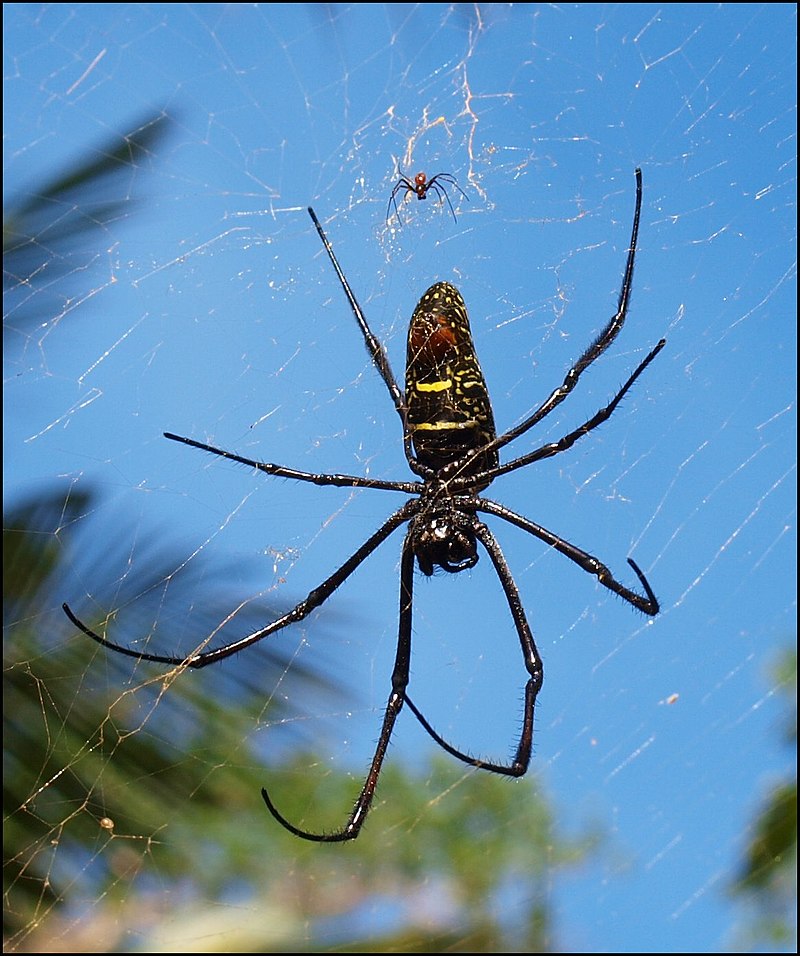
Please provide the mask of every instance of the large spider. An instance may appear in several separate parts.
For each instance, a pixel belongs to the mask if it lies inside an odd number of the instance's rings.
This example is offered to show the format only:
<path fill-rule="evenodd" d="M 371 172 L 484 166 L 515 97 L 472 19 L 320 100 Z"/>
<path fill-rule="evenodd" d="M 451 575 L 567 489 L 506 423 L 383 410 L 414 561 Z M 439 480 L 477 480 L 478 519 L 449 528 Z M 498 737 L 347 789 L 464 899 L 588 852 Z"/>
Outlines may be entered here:
<path fill-rule="evenodd" d="M 513 777 L 524 776 L 531 758 L 535 703 L 543 682 L 543 666 L 513 578 L 494 535 L 477 515 L 484 514 L 500 518 L 548 544 L 635 608 L 652 617 L 660 607 L 647 578 L 632 558 L 627 559 L 644 591 L 644 596 L 621 584 L 597 558 L 559 536 L 480 494 L 496 477 L 563 452 L 610 417 L 630 388 L 665 345 L 663 339 L 652 349 L 606 406 L 558 441 L 549 442 L 501 465 L 498 450 L 532 429 L 568 396 L 585 370 L 609 347 L 623 326 L 630 298 L 642 195 L 641 171 L 637 168 L 635 212 L 629 250 L 616 314 L 570 369 L 559 387 L 524 421 L 497 436 L 486 386 L 474 349 L 465 304 L 456 287 L 439 281 L 424 293 L 411 318 L 408 339 L 405 394 L 398 386 L 383 347 L 373 334 L 312 208 L 308 211 L 340 281 L 373 362 L 384 381 L 401 421 L 405 453 L 411 470 L 420 480 L 394 481 L 339 474 L 316 474 L 254 460 L 169 432 L 165 437 L 273 475 L 329 486 L 389 490 L 414 496 L 395 512 L 345 562 L 289 612 L 269 624 L 229 644 L 183 658 L 142 652 L 108 641 L 79 620 L 65 603 L 64 611 L 78 628 L 103 646 L 139 660 L 201 668 L 224 659 L 301 620 L 323 604 L 372 552 L 403 524 L 408 524 L 401 553 L 399 633 L 390 691 L 377 746 L 362 789 L 344 826 L 335 832 L 311 833 L 289 822 L 274 805 L 266 790 L 261 793 L 272 816 L 291 833 L 311 841 L 338 842 L 356 838 L 368 814 L 396 720 L 406 704 L 433 740 L 454 757 L 471 766 Z M 508 763 L 495 763 L 462 753 L 439 735 L 408 696 L 415 560 L 422 574 L 431 576 L 437 567 L 454 574 L 476 566 L 480 541 L 495 568 L 515 624 L 528 676 L 521 733 L 514 758 Z"/>
<path fill-rule="evenodd" d="M 387 224 L 390 220 L 392 204 L 399 222 L 402 222 L 399 212 L 396 199 L 397 193 L 404 189 L 402 200 L 410 193 L 415 194 L 419 200 L 425 200 L 429 191 L 433 190 L 439 199 L 440 205 L 446 200 L 455 221 L 456 215 L 444 184 L 445 183 L 458 190 L 464 198 L 468 200 L 467 196 L 458 184 L 454 176 L 449 173 L 441 172 L 428 179 L 425 172 L 420 171 L 415 176 L 413 182 L 405 175 L 401 173 L 399 178 L 392 190 L 387 208 Z"/>

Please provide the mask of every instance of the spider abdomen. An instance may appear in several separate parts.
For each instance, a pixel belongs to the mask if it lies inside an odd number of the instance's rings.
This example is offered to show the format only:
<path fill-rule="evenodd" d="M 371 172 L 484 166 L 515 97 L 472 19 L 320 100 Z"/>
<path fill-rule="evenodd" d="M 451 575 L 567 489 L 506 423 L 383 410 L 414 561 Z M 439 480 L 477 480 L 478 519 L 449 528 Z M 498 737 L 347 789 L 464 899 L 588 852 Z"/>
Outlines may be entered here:
<path fill-rule="evenodd" d="M 436 471 L 478 450 L 493 440 L 496 434 L 488 390 L 476 355 L 465 304 L 459 291 L 450 283 L 438 282 L 426 291 L 415 308 L 409 327 L 406 374 L 406 396 L 408 425 L 418 462 Z M 473 456 L 465 466 L 464 473 L 478 473 L 498 466 L 497 450 Z"/>

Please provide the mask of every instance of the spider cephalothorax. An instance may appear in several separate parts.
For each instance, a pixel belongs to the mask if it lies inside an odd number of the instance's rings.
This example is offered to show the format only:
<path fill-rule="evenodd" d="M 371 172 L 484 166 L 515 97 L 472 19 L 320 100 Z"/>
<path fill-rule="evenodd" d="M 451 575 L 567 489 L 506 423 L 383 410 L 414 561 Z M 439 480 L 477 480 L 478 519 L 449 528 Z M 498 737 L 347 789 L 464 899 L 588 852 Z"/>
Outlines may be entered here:
<path fill-rule="evenodd" d="M 261 792 L 269 811 L 280 824 L 299 837 L 318 842 L 339 842 L 357 837 L 370 808 L 397 716 L 406 704 L 429 735 L 451 755 L 471 766 L 516 778 L 526 772 L 531 757 L 535 703 L 543 680 L 543 666 L 515 582 L 495 536 L 477 514 L 489 514 L 521 529 L 560 553 L 635 608 L 652 617 L 660 607 L 648 580 L 633 559 L 627 559 L 645 594 L 623 585 L 595 556 L 528 519 L 479 494 L 498 476 L 563 452 L 608 419 L 640 375 L 664 347 L 663 339 L 650 351 L 607 405 L 557 441 L 548 442 L 501 465 L 498 451 L 533 428 L 567 398 L 584 371 L 610 346 L 624 324 L 631 291 L 642 194 L 641 171 L 636 169 L 636 210 L 617 312 L 569 370 L 560 386 L 519 424 L 497 436 L 487 389 L 476 357 L 464 302 L 458 290 L 447 282 L 436 282 L 422 297 L 413 314 L 409 334 L 405 394 L 399 388 L 382 345 L 373 334 L 312 208 L 308 211 L 346 295 L 373 362 L 384 381 L 402 424 L 404 449 L 410 468 L 421 480 L 389 481 L 342 474 L 315 474 L 251 459 L 169 432 L 165 437 L 270 474 L 328 486 L 389 490 L 413 496 L 324 581 L 282 617 L 222 647 L 191 654 L 186 658 L 145 653 L 111 642 L 85 625 L 65 603 L 64 612 L 84 633 L 106 647 L 139 660 L 201 668 L 234 654 L 309 616 L 401 525 L 409 524 L 401 552 L 398 643 L 388 699 L 377 746 L 362 789 L 344 827 L 328 834 L 306 831 L 289 822 L 274 805 L 266 789 Z M 476 566 L 480 542 L 498 575 L 512 616 L 528 674 L 521 732 L 514 756 L 506 764 L 479 759 L 458 750 L 439 735 L 409 697 L 414 574 L 414 563 L 428 577 L 438 568 L 453 574 Z M 391 196 L 404 184 L 421 198 L 425 196 L 403 177 Z M 429 189 L 448 174 L 440 174 L 426 183 Z"/>
<path fill-rule="evenodd" d="M 474 567 L 478 561 L 477 541 L 474 526 L 474 515 L 460 510 L 458 499 L 450 499 L 422 509 L 419 515 L 411 520 L 408 534 L 410 546 L 416 556 L 419 568 L 425 576 L 432 576 L 437 567 L 453 574 Z"/>

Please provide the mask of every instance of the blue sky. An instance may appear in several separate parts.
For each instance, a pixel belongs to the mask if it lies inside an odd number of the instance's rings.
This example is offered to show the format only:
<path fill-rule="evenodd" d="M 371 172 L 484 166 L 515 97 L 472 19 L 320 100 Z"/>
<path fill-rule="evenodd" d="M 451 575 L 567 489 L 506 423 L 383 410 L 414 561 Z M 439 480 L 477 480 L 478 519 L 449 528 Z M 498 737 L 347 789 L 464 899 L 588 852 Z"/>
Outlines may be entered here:
<path fill-rule="evenodd" d="M 5 503 L 54 485 L 97 488 L 110 535 L 119 517 L 170 532 L 186 552 L 225 556 L 252 594 L 299 601 L 400 504 L 396 493 L 323 489 L 262 477 L 162 439 L 165 430 L 304 470 L 407 478 L 396 413 L 364 350 L 346 301 L 305 210 L 312 203 L 366 314 L 402 381 L 407 321 L 421 293 L 436 280 L 456 283 L 465 299 L 500 429 L 518 421 L 545 398 L 615 309 L 633 212 L 635 167 L 643 168 L 644 199 L 632 303 L 625 330 L 551 419 L 513 446 L 516 455 L 565 433 L 600 408 L 662 335 L 668 344 L 609 423 L 564 455 L 498 479 L 485 494 L 591 551 L 631 586 L 630 555 L 643 567 L 662 603 L 662 615 L 647 621 L 560 557 L 508 525 L 492 524 L 517 581 L 545 663 L 545 684 L 537 707 L 535 761 L 565 826 L 598 819 L 613 837 L 616 863 L 582 873 L 554 902 L 564 944 L 579 951 L 714 951 L 732 945 L 734 916 L 723 889 L 759 801 L 792 760 L 780 744 L 781 701 L 769 668 L 795 637 L 796 519 L 796 19 L 790 4 L 488 5 L 478 25 L 474 8 L 442 5 L 12 5 L 5 6 L 5 196 L 30 187 L 141 118 L 162 110 L 174 123 L 155 155 L 131 171 L 121 216 L 108 226 L 89 268 L 74 272 L 42 324 L 5 360 Z M 450 740 L 475 752 L 504 757 L 518 729 L 525 675 L 516 638 L 486 558 L 472 573 L 417 583 L 412 696 Z M 396 635 L 398 534 L 337 595 L 336 611 L 349 621 L 326 652 L 345 662 L 355 719 L 329 731 L 334 756 L 357 774 L 365 767 L 387 692 Z M 401 228 L 384 217 L 397 171 L 454 174 L 469 200 L 451 194 L 459 218 L 434 201 L 404 203 Z M 414 762 L 430 745 L 407 718 L 399 728 L 391 759 Z M 314 654 L 314 621 L 283 638 L 301 654 Z M 98 597 L 76 567 L 71 603 L 86 609 Z M 132 540 L 120 580 L 145 560 Z M 146 637 L 127 632 L 120 612 L 115 639 Z"/>

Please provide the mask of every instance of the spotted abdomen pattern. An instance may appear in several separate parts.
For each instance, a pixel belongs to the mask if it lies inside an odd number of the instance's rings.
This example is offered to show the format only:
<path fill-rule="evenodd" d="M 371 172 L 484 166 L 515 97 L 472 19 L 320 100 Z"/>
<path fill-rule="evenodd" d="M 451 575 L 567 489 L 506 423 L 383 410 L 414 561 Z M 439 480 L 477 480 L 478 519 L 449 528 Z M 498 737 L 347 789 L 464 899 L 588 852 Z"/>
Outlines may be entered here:
<path fill-rule="evenodd" d="M 426 291 L 415 308 L 409 327 L 406 373 L 406 398 L 409 428 L 417 458 L 420 463 L 437 471 L 479 449 L 495 438 L 496 432 L 488 391 L 475 351 L 465 304 L 460 292 L 449 282 L 437 282 Z M 497 451 L 472 457 L 459 474 L 479 473 L 498 465 Z"/>

